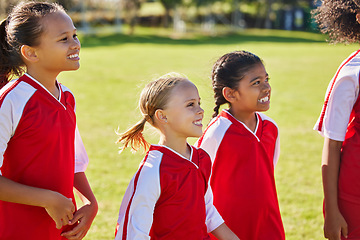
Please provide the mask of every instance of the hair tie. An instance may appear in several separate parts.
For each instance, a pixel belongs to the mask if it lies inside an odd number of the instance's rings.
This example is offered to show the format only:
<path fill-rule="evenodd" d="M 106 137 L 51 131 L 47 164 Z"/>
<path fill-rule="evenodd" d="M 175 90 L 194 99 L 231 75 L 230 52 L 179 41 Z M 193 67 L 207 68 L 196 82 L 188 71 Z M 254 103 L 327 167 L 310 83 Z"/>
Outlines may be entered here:
<path fill-rule="evenodd" d="M 142 115 L 144 116 L 144 120 L 150 122 L 152 121 L 152 118 L 147 114 Z"/>

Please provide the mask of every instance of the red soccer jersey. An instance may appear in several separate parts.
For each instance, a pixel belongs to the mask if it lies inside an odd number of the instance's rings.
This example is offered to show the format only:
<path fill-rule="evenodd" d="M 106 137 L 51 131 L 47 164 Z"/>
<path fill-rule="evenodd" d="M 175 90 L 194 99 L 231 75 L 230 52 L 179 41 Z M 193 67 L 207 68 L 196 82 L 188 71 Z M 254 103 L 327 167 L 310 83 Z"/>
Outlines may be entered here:
<path fill-rule="evenodd" d="M 348 225 L 348 239 L 360 239 L 360 219 L 359 215 L 360 209 L 360 179 L 359 175 L 360 167 L 360 103 L 359 95 L 360 67 L 360 49 L 344 60 L 336 72 L 333 78 L 330 82 L 325 96 L 325 100 L 321 114 L 314 128 L 322 135 L 330 139 L 343 142 L 341 152 L 341 158 L 339 170 L 338 189 L 338 205 L 340 211 Z"/>
<path fill-rule="evenodd" d="M 152 145 L 144 160 L 143 160 L 139 169 L 131 181 L 124 196 L 120 209 L 116 240 L 148 239 L 191 240 L 198 240 L 211 239 L 206 231 L 212 231 L 224 222 L 213 205 L 211 192 L 208 186 L 208 180 L 210 176 L 211 168 L 211 164 L 209 156 L 202 150 L 191 146 L 192 152 L 190 160 L 183 157 L 169 148 L 164 146 Z"/>
<path fill-rule="evenodd" d="M 75 105 L 75 100 L 71 92 L 63 86 L 59 84 L 60 94 L 59 100 L 54 97 L 36 81 L 27 75 L 8 83 L 0 92 L 0 148 L 1 152 L 0 163 L 0 168 L 2 176 L 19 183 L 40 188 L 53 190 L 73 199 L 74 205 L 73 184 L 74 174 L 76 121 L 74 109 Z M 13 240 L 25 240 L 38 239 L 57 240 L 62 239 L 60 234 L 64 229 L 57 230 L 55 223 L 49 216 L 44 208 L 0 201 L 0 239 Z"/>
<path fill-rule="evenodd" d="M 276 163 L 279 152 L 279 143 L 278 128 L 274 122 L 263 114 L 257 113 L 257 126 L 254 133 L 242 123 L 236 119 L 227 111 L 223 110 L 218 117 L 213 120 L 204 132 L 203 136 L 198 140 L 197 145 L 208 152 L 213 163 L 211 180 L 210 181 L 214 196 L 214 204 L 230 229 L 241 239 L 252 240 L 280 240 L 285 239 L 284 231 L 279 209 L 274 177 L 274 164 Z"/>

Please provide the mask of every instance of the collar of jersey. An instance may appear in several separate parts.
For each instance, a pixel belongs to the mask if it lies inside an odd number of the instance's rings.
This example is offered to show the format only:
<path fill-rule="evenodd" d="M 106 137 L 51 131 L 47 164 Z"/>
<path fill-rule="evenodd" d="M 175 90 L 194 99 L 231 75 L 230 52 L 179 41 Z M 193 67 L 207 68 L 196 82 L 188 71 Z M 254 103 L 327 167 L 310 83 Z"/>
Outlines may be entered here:
<path fill-rule="evenodd" d="M 256 138 L 259 143 L 260 141 L 260 140 L 258 136 L 256 134 L 258 130 L 260 119 L 260 117 L 258 113 L 255 113 L 256 119 L 257 120 L 256 127 L 254 132 L 247 127 L 246 124 L 245 124 L 234 117 L 228 110 L 225 109 L 221 112 L 224 112 L 232 118 L 233 119 L 228 119 L 232 121 L 232 122 L 236 122 L 239 123 L 248 131 Z"/>
<path fill-rule="evenodd" d="M 187 161 L 191 163 L 197 168 L 200 168 L 192 161 L 193 155 L 193 147 L 187 143 L 188 147 L 189 146 L 191 150 L 190 159 L 188 159 L 179 153 L 172 149 L 164 145 L 154 144 L 153 144 L 150 146 L 165 148 L 171 152 L 182 158 Z"/>

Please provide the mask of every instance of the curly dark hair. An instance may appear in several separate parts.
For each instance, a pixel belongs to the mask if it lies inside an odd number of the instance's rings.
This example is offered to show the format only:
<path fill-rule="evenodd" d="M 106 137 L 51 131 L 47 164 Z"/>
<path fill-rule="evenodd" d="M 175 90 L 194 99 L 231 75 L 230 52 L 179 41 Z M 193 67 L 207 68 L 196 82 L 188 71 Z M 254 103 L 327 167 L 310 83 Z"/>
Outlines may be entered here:
<path fill-rule="evenodd" d="M 315 20 L 319 25 L 319 27 L 322 33 L 329 34 L 330 41 L 333 43 L 352 43 L 360 41 L 360 24 L 357 22 L 356 17 L 357 12 L 360 12 L 360 0 L 323 0 L 321 6 L 311 12 Z"/>

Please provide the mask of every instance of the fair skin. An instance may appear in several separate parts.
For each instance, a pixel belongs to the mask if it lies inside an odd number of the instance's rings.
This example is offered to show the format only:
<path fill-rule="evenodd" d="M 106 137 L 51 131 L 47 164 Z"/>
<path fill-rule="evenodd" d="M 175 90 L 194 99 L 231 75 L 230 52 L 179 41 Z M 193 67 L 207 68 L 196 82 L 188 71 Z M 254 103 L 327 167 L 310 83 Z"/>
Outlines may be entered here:
<path fill-rule="evenodd" d="M 50 14 L 43 19 L 41 23 L 44 27 L 44 32 L 41 36 L 39 45 L 33 47 L 25 45 L 21 46 L 21 53 L 27 68 L 27 72 L 38 81 L 52 94 L 58 99 L 59 97 L 59 90 L 56 83 L 56 78 L 61 71 L 76 70 L 79 68 L 79 59 L 80 43 L 76 35 L 76 30 L 70 18 L 66 13 L 59 12 Z M 37 188 L 17 183 L 4 177 L 0 176 L 0 200 L 34 206 L 43 207 L 56 224 L 56 228 L 59 229 L 66 225 L 71 225 L 78 223 L 76 227 L 68 232 L 62 233 L 62 235 L 70 240 L 80 240 L 85 236 L 98 210 L 97 202 L 92 192 L 84 172 L 74 174 L 74 187 L 84 204 L 77 212 L 72 201 L 59 193 L 50 190 Z"/>
<path fill-rule="evenodd" d="M 270 106 L 270 102 L 271 88 L 269 82 L 269 77 L 267 73 L 263 64 L 260 63 L 255 65 L 249 70 L 245 74 L 243 78 L 238 82 L 238 86 L 234 89 L 227 87 L 223 87 L 223 95 L 230 104 L 229 112 L 237 119 L 245 124 L 250 130 L 255 131 L 256 126 L 257 122 L 255 112 L 267 111 Z"/>
<path fill-rule="evenodd" d="M 325 213 L 324 228 L 324 235 L 326 239 L 333 240 L 340 240 L 342 236 L 346 238 L 348 234 L 348 228 L 347 223 L 339 209 L 338 202 L 338 183 L 340 164 L 341 159 L 340 159 L 342 143 L 343 142 L 330 139 L 325 136 L 322 157 L 322 176 L 324 196 L 325 207 L 324 208 Z M 360 25 L 360 13 L 356 13 L 356 20 Z"/>
<path fill-rule="evenodd" d="M 184 81 L 177 84 L 171 91 L 171 96 L 165 109 L 159 109 L 155 111 L 156 126 L 159 128 L 161 135 L 159 144 L 167 146 L 176 151 L 188 159 L 190 156 L 190 150 L 187 144 L 187 137 L 200 137 L 202 133 L 202 121 L 204 112 L 200 105 L 200 98 L 197 89 L 194 84 L 189 81 Z"/>
<path fill-rule="evenodd" d="M 181 81 L 171 91 L 170 98 L 165 109 L 160 109 L 156 110 L 154 119 L 155 125 L 159 130 L 161 135 L 159 144 L 167 146 L 190 160 L 191 153 L 187 141 L 187 137 L 200 137 L 202 134 L 202 122 L 204 111 L 200 106 L 200 98 L 196 86 L 189 81 Z M 239 238 L 223 223 L 211 233 L 220 240 L 239 240 Z"/>

